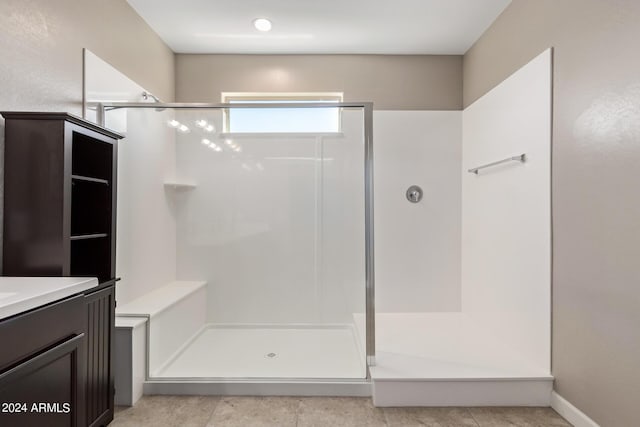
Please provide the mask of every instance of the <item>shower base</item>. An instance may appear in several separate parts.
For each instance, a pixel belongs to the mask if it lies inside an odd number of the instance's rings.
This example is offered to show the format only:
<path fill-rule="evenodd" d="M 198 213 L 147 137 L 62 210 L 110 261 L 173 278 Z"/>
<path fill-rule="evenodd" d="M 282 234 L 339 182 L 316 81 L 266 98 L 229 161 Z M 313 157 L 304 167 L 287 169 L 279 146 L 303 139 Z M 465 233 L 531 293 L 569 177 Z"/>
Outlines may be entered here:
<path fill-rule="evenodd" d="M 376 315 L 376 365 L 370 368 L 373 390 L 373 397 L 375 406 L 548 406 L 550 402 L 553 378 L 546 369 L 527 365 L 507 344 L 492 337 L 489 331 L 479 328 L 474 321 L 461 312 L 448 313 L 381 313 Z M 355 321 L 359 328 L 364 328 L 364 316 L 355 315 Z"/>
<path fill-rule="evenodd" d="M 207 324 L 193 337 L 162 368 L 151 374 L 150 380 L 175 379 L 187 380 L 228 379 L 365 379 L 366 372 L 360 339 L 355 328 L 350 325 L 305 325 L 301 326 L 279 325 L 241 325 Z"/>

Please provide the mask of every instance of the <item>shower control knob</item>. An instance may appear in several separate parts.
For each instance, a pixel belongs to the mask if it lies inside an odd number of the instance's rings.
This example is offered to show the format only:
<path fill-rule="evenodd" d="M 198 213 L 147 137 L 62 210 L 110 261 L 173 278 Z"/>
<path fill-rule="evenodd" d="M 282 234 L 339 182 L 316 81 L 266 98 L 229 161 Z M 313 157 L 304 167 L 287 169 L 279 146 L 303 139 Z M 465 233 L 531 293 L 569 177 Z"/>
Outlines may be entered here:
<path fill-rule="evenodd" d="M 423 196 L 423 191 L 420 187 L 416 185 L 412 185 L 407 189 L 406 193 L 406 197 L 409 202 L 413 203 L 417 203 L 421 201 Z"/>

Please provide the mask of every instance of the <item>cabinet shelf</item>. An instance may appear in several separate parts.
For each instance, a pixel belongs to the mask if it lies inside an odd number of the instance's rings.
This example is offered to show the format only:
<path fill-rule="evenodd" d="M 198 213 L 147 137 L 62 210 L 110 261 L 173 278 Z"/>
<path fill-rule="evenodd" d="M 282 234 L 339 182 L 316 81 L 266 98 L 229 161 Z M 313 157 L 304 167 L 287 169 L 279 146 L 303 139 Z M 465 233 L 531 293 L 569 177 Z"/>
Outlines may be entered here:
<path fill-rule="evenodd" d="M 70 238 L 72 241 L 79 240 L 85 240 L 90 239 L 103 238 L 108 237 L 108 233 L 94 233 L 92 234 L 88 234 L 71 236 Z"/>
<path fill-rule="evenodd" d="M 79 181 L 97 183 L 101 184 L 108 185 L 110 184 L 108 180 L 99 178 L 87 177 L 88 176 L 77 175 L 73 174 L 71 179 Z"/>

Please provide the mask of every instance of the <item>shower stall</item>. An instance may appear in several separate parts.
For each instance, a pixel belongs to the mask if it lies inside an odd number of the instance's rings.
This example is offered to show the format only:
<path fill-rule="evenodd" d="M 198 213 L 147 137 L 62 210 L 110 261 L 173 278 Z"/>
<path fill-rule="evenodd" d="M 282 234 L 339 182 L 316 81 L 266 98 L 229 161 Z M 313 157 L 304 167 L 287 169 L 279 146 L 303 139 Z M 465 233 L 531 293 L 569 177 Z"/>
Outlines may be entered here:
<path fill-rule="evenodd" d="M 374 321 L 372 104 L 366 103 L 165 104 L 156 102 L 130 103 L 113 102 L 97 104 L 97 122 L 127 134 L 119 151 L 118 271 L 120 277 L 118 316 L 147 316 L 147 379 L 152 381 L 261 380 L 365 381 L 375 356 Z"/>
<path fill-rule="evenodd" d="M 85 116 L 127 136 L 118 147 L 117 276 L 117 324 L 132 331 L 118 354 L 143 366 L 126 375 L 148 394 L 372 395 L 375 406 L 436 406 L 549 405 L 553 381 L 550 364 L 551 344 L 551 51 L 545 51 L 463 111 L 373 111 L 370 103 L 301 102 L 287 103 L 169 104 L 158 102 L 112 102 L 107 100 L 138 100 L 143 89 L 88 54 L 86 98 L 93 108 Z M 373 120 L 376 124 L 376 308 L 374 313 Z M 418 204 L 407 201 L 407 188 L 423 187 L 425 197 Z"/>

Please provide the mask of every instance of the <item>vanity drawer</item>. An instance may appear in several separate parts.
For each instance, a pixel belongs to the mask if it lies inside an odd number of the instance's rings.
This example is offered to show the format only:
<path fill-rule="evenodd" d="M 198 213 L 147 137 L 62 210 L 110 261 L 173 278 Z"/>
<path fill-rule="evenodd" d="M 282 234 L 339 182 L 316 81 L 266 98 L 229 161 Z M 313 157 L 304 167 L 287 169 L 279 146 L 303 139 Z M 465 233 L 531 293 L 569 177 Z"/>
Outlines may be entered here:
<path fill-rule="evenodd" d="M 84 297 L 79 295 L 0 321 L 0 369 L 0 373 L 23 360 L 73 336 L 84 333 Z"/>
<path fill-rule="evenodd" d="M 68 339 L 28 359 L 0 374 L 0 409 L 0 425 L 25 427 L 29 426 L 66 427 L 77 427 L 82 425 L 84 410 L 82 374 L 83 364 L 82 350 L 85 336 L 81 334 Z"/>

